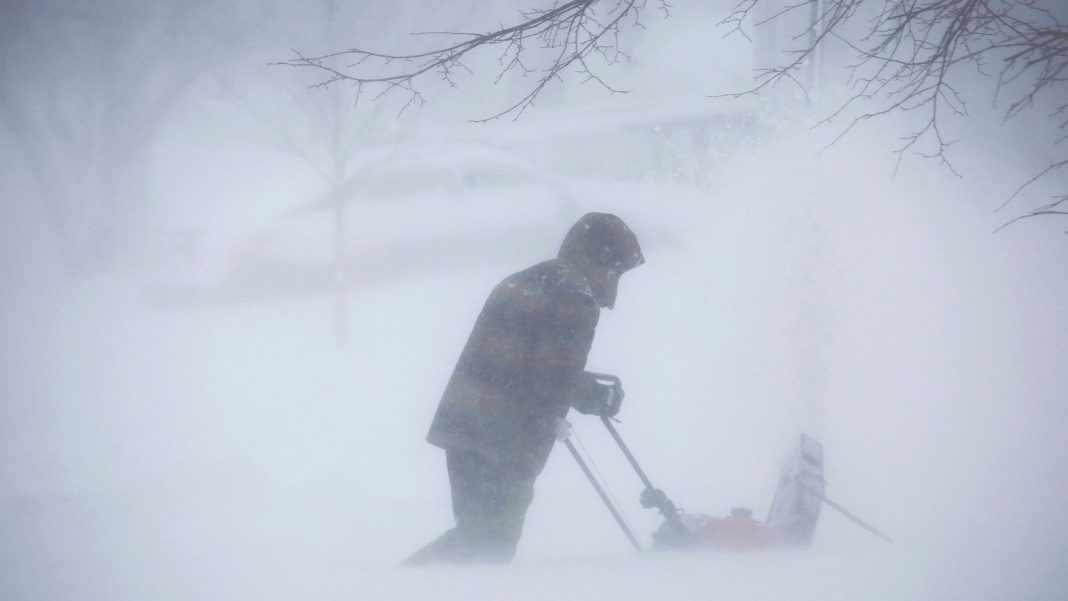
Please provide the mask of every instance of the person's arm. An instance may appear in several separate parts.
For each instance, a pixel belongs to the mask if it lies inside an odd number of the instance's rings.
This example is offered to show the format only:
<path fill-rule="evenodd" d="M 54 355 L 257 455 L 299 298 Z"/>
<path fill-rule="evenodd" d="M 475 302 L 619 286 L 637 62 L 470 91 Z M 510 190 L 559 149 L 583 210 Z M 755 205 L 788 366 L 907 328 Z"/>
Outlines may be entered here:
<path fill-rule="evenodd" d="M 557 392 L 562 395 L 572 407 L 584 414 L 603 415 L 611 398 L 611 387 L 601 383 L 584 370 L 592 344 L 600 310 L 588 295 L 578 293 L 560 294 L 554 298 L 550 309 L 538 324 L 532 364 L 536 366 L 533 374 L 535 385 L 543 390 Z"/>

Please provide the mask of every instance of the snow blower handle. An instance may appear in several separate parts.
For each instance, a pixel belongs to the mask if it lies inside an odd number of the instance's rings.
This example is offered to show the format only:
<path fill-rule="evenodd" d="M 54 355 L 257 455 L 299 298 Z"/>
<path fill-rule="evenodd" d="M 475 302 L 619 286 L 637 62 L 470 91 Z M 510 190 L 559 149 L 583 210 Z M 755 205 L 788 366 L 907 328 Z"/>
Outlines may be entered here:
<path fill-rule="evenodd" d="M 645 487 L 640 498 L 641 505 L 646 508 L 656 508 L 670 524 L 678 524 L 678 517 L 681 512 L 665 493 L 660 489 L 654 486 L 644 471 L 640 466 L 612 423 L 612 418 L 602 415 L 601 420 L 639 477 Z M 618 384 L 618 378 L 609 375 L 608 378 L 614 378 Z M 622 395 L 622 390 L 620 386 L 620 395 Z"/>

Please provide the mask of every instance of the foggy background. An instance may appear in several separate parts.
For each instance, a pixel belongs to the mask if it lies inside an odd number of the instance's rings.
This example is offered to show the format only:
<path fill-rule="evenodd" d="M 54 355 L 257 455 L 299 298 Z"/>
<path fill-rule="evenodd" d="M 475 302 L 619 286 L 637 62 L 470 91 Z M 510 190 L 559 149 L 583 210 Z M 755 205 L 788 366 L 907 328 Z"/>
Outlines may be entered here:
<path fill-rule="evenodd" d="M 401 111 L 403 98 L 353 104 L 352 88 L 309 89 L 316 75 L 269 63 L 354 46 L 398 51 L 433 43 L 409 31 L 483 31 L 515 19 L 524 2 L 97 2 L 4 2 L 0 29 L 0 599 L 912 599 L 1068 599 L 1064 562 L 1068 548 L 1068 373 L 1066 223 L 1035 218 L 992 233 L 1027 205 L 999 206 L 1047 161 L 1055 134 L 1041 110 L 1006 125 L 978 79 L 971 118 L 951 121 L 956 175 L 934 162 L 908 156 L 895 175 L 895 147 L 915 123 L 907 114 L 871 121 L 829 147 L 840 127 L 812 127 L 842 96 L 839 57 L 828 51 L 817 97 L 786 89 L 743 99 L 709 98 L 751 86 L 752 69 L 784 49 L 773 27 L 747 41 L 715 27 L 732 3 L 679 0 L 666 20 L 651 9 L 622 42 L 633 60 L 602 72 L 624 95 L 572 81 L 550 87 L 521 119 L 474 124 L 528 91 L 522 77 L 493 85 L 495 55 L 482 56 L 457 88 L 427 80 L 427 104 Z M 400 570 L 397 562 L 452 525 L 444 454 L 422 441 L 446 381 L 487 293 L 502 277 L 553 256 L 567 228 L 587 211 L 616 212 L 639 236 L 648 262 L 623 278 L 616 310 L 603 312 L 588 368 L 621 375 L 628 393 L 618 428 L 654 482 L 689 512 L 723 515 L 739 504 L 766 515 L 779 470 L 804 431 L 824 442 L 829 495 L 895 538 L 886 545 L 825 508 L 810 551 L 635 555 L 568 454 L 556 450 L 540 480 L 513 566 Z M 640 533 L 647 535 L 659 521 L 636 503 L 641 485 L 596 420 L 575 415 L 575 428 Z M 1043 180 L 1033 194 L 1057 192 Z"/>

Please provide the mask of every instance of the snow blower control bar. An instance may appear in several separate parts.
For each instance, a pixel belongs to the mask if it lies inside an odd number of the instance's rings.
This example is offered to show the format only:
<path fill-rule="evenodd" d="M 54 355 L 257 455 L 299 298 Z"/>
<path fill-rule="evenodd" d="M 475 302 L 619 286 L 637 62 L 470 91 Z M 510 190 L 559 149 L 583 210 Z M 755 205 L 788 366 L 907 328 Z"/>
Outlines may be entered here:
<path fill-rule="evenodd" d="M 645 487 L 640 497 L 640 503 L 645 508 L 657 508 L 668 522 L 675 522 L 681 512 L 663 491 L 654 486 L 644 471 L 640 466 L 612 423 L 612 417 L 602 416 L 601 420 L 639 477 Z M 617 413 L 624 396 L 621 381 L 617 376 L 591 372 L 595 379 L 611 386 L 613 393 L 609 404 L 610 408 L 609 415 Z"/>
<path fill-rule="evenodd" d="M 601 417 L 602 421 L 624 454 L 628 461 L 635 470 L 645 487 L 640 497 L 640 504 L 646 508 L 656 508 L 670 523 L 678 519 L 679 510 L 663 491 L 655 487 L 641 468 L 613 425 L 609 417 Z"/>
<path fill-rule="evenodd" d="M 565 420 L 560 420 L 557 425 L 557 439 L 564 444 L 576 461 L 615 520 L 636 550 L 645 551 L 625 520 L 595 476 L 580 453 L 571 440 L 572 432 L 570 423 Z"/>

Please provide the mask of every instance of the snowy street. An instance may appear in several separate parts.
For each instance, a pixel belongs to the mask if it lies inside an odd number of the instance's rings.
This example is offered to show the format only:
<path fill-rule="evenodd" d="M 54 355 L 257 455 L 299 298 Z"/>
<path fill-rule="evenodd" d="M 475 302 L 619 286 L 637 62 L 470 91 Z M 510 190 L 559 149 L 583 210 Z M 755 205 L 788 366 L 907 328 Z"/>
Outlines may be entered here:
<path fill-rule="evenodd" d="M 369 1 L 356 3 L 189 3 L 77 3 L 8 3 L 22 17 L 0 28 L 0 410 L 0 601 L 1063 601 L 1068 599 L 1068 267 L 1064 221 L 1040 217 L 1003 225 L 1063 191 L 1063 174 L 1020 187 L 1051 161 L 1047 137 L 1061 135 L 1044 108 L 1020 117 L 1011 133 L 983 94 L 945 132 L 955 139 L 952 167 L 896 150 L 920 121 L 912 112 L 871 119 L 836 141 L 849 119 L 818 125 L 850 89 L 827 64 L 818 96 L 789 90 L 738 99 L 718 95 L 750 85 L 755 64 L 777 47 L 711 32 L 731 4 L 681 0 L 669 19 L 649 11 L 617 41 L 635 56 L 611 72 L 628 94 L 606 92 L 567 74 L 519 118 L 472 124 L 525 94 L 529 81 L 487 78 L 498 57 L 471 59 L 471 78 L 428 84 L 426 105 L 354 104 L 353 87 L 310 88 L 303 71 L 266 64 L 286 59 L 290 47 L 327 52 L 355 42 L 404 43 L 408 31 L 494 27 L 517 3 L 501 0 L 479 6 Z M 424 439 L 486 296 L 504 277 L 556 256 L 566 232 L 588 212 L 614 213 L 633 229 L 646 262 L 621 276 L 615 308 L 601 310 L 586 370 L 619 375 L 627 392 L 616 426 L 650 478 L 687 512 L 722 517 L 738 506 L 766 519 L 782 466 L 805 433 L 823 444 L 827 496 L 894 538 L 888 545 L 825 505 L 810 549 L 743 552 L 635 552 L 565 448 L 558 443 L 538 481 L 512 564 L 402 569 L 398 563 L 454 525 L 444 452 Z M 570 412 L 568 419 L 631 526 L 647 547 L 661 519 L 638 503 L 643 486 L 597 418 Z"/>

